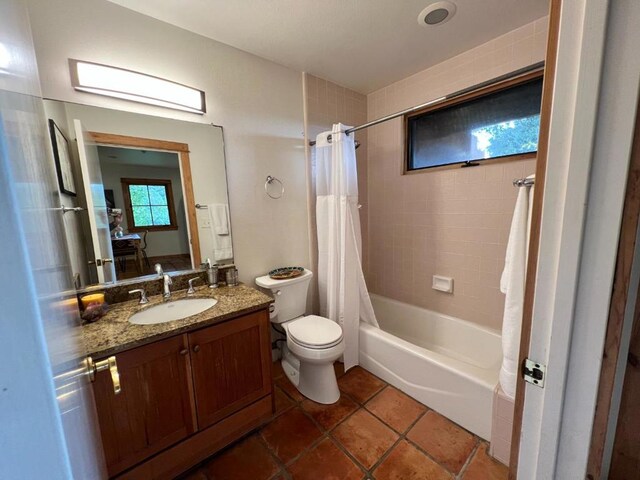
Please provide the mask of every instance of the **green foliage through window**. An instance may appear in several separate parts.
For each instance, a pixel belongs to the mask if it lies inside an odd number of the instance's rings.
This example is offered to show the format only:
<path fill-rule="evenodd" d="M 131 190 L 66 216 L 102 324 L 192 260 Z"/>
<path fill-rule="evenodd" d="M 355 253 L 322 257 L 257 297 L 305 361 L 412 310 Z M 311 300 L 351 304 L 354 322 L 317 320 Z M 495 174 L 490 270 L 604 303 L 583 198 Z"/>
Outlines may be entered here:
<path fill-rule="evenodd" d="M 135 227 L 164 226 L 171 226 L 171 220 L 169 210 L 169 202 L 166 185 L 151 185 L 131 184 L 128 186 L 133 216 L 133 223 Z"/>
<path fill-rule="evenodd" d="M 441 108 L 407 116 L 407 170 L 413 170 L 537 152 L 540 123 L 540 111 L 542 92 L 542 77 L 522 83 Z"/>

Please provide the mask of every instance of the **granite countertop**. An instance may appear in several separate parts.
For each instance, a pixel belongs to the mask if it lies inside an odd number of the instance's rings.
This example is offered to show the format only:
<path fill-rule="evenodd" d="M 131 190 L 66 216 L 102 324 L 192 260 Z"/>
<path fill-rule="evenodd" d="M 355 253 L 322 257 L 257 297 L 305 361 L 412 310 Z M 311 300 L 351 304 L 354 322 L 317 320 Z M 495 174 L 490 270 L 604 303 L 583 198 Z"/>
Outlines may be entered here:
<path fill-rule="evenodd" d="M 88 355 L 96 359 L 111 355 L 165 338 L 199 328 L 215 324 L 236 316 L 262 309 L 273 302 L 272 298 L 253 288 L 241 284 L 234 287 L 221 287 L 213 290 L 205 286 L 197 287 L 194 295 L 186 297 L 186 290 L 172 292 L 171 301 L 187 298 L 214 298 L 219 301 L 216 305 L 198 314 L 183 319 L 152 325 L 137 325 L 128 322 L 129 317 L 142 309 L 163 303 L 162 295 L 151 296 L 147 305 L 139 305 L 137 299 L 112 305 L 107 314 L 98 321 L 83 326 L 83 335 Z"/>

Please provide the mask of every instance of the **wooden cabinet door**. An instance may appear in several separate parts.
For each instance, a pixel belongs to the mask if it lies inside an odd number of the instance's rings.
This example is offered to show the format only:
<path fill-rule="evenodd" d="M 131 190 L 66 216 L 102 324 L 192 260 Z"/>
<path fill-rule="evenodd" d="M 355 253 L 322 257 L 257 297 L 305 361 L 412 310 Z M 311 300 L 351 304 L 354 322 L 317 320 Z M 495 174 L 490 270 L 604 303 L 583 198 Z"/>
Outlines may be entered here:
<path fill-rule="evenodd" d="M 180 335 L 121 353 L 116 355 L 122 390 L 119 395 L 115 395 L 109 370 L 98 373 L 94 385 L 94 392 L 109 477 L 114 475 L 185 438 L 196 430 L 188 350 L 187 335 Z"/>
<path fill-rule="evenodd" d="M 189 337 L 199 428 L 204 428 L 214 423 L 270 393 L 271 389 L 271 354 L 269 328 L 269 319 L 266 311 L 260 311 L 191 333 Z"/>

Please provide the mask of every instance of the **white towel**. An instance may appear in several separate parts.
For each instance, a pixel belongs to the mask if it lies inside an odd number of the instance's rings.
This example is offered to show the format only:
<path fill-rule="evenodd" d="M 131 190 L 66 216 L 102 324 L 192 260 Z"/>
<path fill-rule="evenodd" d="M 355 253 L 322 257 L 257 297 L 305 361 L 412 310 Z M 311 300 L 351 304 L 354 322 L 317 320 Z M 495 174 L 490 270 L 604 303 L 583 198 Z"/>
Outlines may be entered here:
<path fill-rule="evenodd" d="M 232 239 L 230 234 L 228 206 L 225 204 L 210 204 L 208 207 L 209 217 L 211 225 L 210 231 L 213 243 L 213 254 L 214 260 L 219 261 L 233 258 Z"/>
<path fill-rule="evenodd" d="M 210 214 L 211 219 L 212 227 L 217 235 L 229 235 L 229 212 L 227 204 L 209 204 L 208 207 Z"/>
<path fill-rule="evenodd" d="M 505 264 L 501 279 L 500 286 L 501 291 L 506 294 L 502 331 L 503 360 L 499 376 L 500 384 L 504 392 L 511 398 L 515 397 L 521 327 L 524 301 L 526 267 L 529 239 L 529 231 L 531 216 L 531 209 L 534 187 L 520 187 L 513 215 L 506 253 Z"/>

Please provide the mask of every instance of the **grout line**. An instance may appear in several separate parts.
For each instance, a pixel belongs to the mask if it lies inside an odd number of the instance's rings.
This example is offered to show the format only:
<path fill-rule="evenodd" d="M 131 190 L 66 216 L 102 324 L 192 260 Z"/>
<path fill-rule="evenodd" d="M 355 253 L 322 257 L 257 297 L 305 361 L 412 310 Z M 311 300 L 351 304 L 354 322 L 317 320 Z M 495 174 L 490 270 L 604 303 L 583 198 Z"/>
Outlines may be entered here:
<path fill-rule="evenodd" d="M 410 425 L 407 429 L 405 433 L 401 433 L 398 439 L 378 461 L 372 466 L 371 471 L 373 477 L 373 471 L 381 465 L 397 446 L 400 443 L 404 440 L 407 441 L 406 435 L 415 425 L 426 413 L 426 411 L 418 415 L 418 416 Z M 385 425 L 387 424 L 383 422 Z"/>
<path fill-rule="evenodd" d="M 455 478 L 460 479 L 462 479 L 466 473 L 467 470 L 474 457 L 475 457 L 478 451 L 481 447 L 483 442 L 479 440 L 470 454 L 466 461 L 461 468 L 459 473 L 457 477 Z"/>
<path fill-rule="evenodd" d="M 268 443 L 263 437 L 261 432 L 259 431 L 260 432 L 256 432 L 256 437 L 257 436 L 262 445 L 278 466 L 279 467 L 279 471 L 282 471 L 285 467 L 284 463 L 277 457 L 270 447 Z"/>

